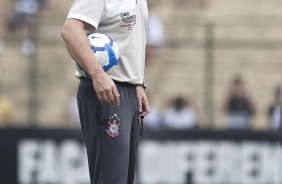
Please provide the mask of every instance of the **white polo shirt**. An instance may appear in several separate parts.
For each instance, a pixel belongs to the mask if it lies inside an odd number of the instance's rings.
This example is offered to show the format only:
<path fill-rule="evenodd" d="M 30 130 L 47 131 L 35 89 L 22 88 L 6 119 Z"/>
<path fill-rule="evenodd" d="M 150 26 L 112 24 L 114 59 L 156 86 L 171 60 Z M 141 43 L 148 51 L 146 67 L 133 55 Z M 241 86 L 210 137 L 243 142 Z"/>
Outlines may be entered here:
<path fill-rule="evenodd" d="M 120 52 L 119 65 L 115 70 L 111 72 L 110 76 L 114 81 L 127 82 L 133 84 L 143 84 L 144 77 L 145 57 L 146 35 L 146 27 L 148 15 L 147 0 L 75 0 L 74 4 L 73 4 L 67 17 L 81 20 L 95 27 L 97 32 L 106 34 L 112 38 L 118 45 Z"/>

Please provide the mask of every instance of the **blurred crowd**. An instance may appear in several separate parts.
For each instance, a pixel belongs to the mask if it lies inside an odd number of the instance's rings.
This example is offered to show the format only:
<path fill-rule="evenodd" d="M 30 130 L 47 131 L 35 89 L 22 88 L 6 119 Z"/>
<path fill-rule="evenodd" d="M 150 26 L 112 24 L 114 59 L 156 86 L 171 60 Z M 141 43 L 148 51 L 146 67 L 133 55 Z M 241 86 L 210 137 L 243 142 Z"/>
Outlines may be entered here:
<path fill-rule="evenodd" d="M 11 32 L 18 30 L 21 34 L 21 47 L 22 53 L 26 56 L 32 56 L 36 50 L 36 44 L 34 38 L 36 26 L 41 11 L 46 5 L 47 0 L 9 0 L 1 7 L 0 18 L 0 56 L 5 50 L 5 45 L 9 42 L 7 38 Z M 154 130 L 172 129 L 179 130 L 201 128 L 201 119 L 197 110 L 196 103 L 186 96 L 174 96 L 166 102 L 165 101 L 161 110 L 152 104 L 150 113 L 145 119 L 145 127 Z M 256 101 L 260 99 L 253 99 L 249 90 L 245 83 L 244 79 L 240 76 L 236 76 L 231 81 L 227 88 L 222 107 L 222 111 L 224 115 L 227 129 L 238 129 L 242 130 L 251 129 L 251 125 L 253 120 L 256 115 Z M 153 11 L 151 11 L 148 21 L 146 56 L 146 66 L 150 67 L 151 62 L 155 62 L 158 51 L 164 44 L 164 31 L 163 24 L 160 17 Z M 268 121 L 269 129 L 277 131 L 282 129 L 282 86 L 277 86 L 273 91 L 273 99 L 266 108 L 265 116 Z M 12 100 L 0 90 L 0 122 L 1 126 L 9 126 L 9 122 L 13 122 L 13 117 L 16 113 L 13 110 Z M 64 114 L 64 120 L 71 122 L 75 126 L 79 126 L 79 117 L 76 102 L 76 94 L 72 91 Z"/>
<path fill-rule="evenodd" d="M 154 130 L 171 129 L 175 129 L 180 130 L 201 128 L 200 123 L 201 123 L 196 108 L 190 103 L 188 98 L 182 96 L 178 96 L 171 99 L 167 106 L 163 110 L 159 110 L 153 107 L 152 107 L 149 115 L 145 118 L 145 122 L 146 128 Z M 256 106 L 253 99 L 245 86 L 242 77 L 235 77 L 231 82 L 226 93 L 226 96 L 222 105 L 223 112 L 224 116 L 225 128 L 227 129 L 240 130 L 250 130 L 252 129 L 251 125 L 253 120 L 256 115 Z M 268 129 L 275 131 L 282 131 L 282 86 L 278 86 L 273 93 L 273 100 L 266 109 L 265 116 L 268 121 Z"/>
<path fill-rule="evenodd" d="M 6 47 L 7 37 L 10 32 L 20 31 L 22 43 L 21 46 L 22 53 L 26 56 L 31 56 L 35 53 L 36 47 L 35 41 L 36 29 L 36 23 L 38 22 L 39 14 L 46 4 L 47 0 L 9 0 L 2 3 L 0 15 L 1 15 L 0 20 L 0 54 L 4 52 Z"/>
<path fill-rule="evenodd" d="M 145 128 L 156 130 L 169 129 L 180 130 L 201 128 L 200 123 L 200 118 L 197 109 L 187 97 L 183 96 L 175 96 L 168 100 L 168 101 L 161 110 L 151 105 L 150 114 L 144 118 Z M 225 119 L 226 129 L 232 129 L 243 130 L 252 129 L 251 124 L 256 114 L 256 106 L 244 83 L 243 79 L 239 77 L 235 77 L 231 82 L 228 88 L 224 102 L 222 105 L 223 112 Z M 282 129 L 282 86 L 278 86 L 273 91 L 273 100 L 269 104 L 265 113 L 266 119 L 268 119 L 268 126 L 270 130 L 279 131 Z M 1 126 L 8 127 L 12 125 L 14 113 L 13 111 L 13 104 L 11 99 L 7 95 L 3 94 L 0 88 L 0 122 Z M 77 106 L 76 95 L 74 91 L 72 91 L 69 98 L 64 115 L 64 119 L 69 122 L 69 126 L 79 126 L 79 116 Z"/>

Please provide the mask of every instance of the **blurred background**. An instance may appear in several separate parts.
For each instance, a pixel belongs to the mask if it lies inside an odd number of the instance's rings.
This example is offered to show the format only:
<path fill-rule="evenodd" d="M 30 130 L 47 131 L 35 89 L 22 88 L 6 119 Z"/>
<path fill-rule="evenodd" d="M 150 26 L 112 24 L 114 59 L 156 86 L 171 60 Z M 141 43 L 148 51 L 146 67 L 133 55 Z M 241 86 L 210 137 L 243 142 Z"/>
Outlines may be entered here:
<path fill-rule="evenodd" d="M 145 79 L 147 86 L 147 91 L 151 104 L 151 113 L 145 120 L 145 135 L 140 147 L 140 164 L 138 182 L 146 184 L 166 183 L 170 184 L 205 183 L 282 183 L 280 165 L 282 165 L 281 131 L 282 117 L 282 0 L 239 0 L 235 1 L 219 0 L 148 0 L 149 13 Z M 81 145 L 80 129 L 76 105 L 76 91 L 79 80 L 74 76 L 74 65 L 65 48 L 60 32 L 68 11 L 73 1 L 69 0 L 60 1 L 52 0 L 0 0 L 0 121 L 2 141 L 7 140 L 14 134 L 18 140 L 0 147 L 0 154 L 9 156 L 8 148 L 16 147 L 15 151 L 20 152 L 22 145 L 33 145 L 34 153 L 45 152 L 39 145 L 50 145 L 44 141 L 54 139 L 56 149 L 62 140 L 73 138 L 79 144 L 67 143 L 67 145 Z M 28 177 L 28 173 L 22 174 L 20 169 L 16 169 L 17 183 L 38 182 L 39 175 Z M 161 164 L 165 159 L 167 164 L 162 167 L 152 169 L 150 163 L 158 160 Z M 240 166 L 225 166 L 223 160 L 233 160 L 234 164 L 240 162 Z M 26 142 L 26 136 L 37 141 L 39 146 L 37 150 L 34 142 Z M 20 156 L 13 155 L 18 158 L 15 162 L 16 167 L 21 168 Z M 85 181 L 66 180 L 66 183 L 85 183 Z M 251 153 L 245 158 L 250 160 L 251 166 L 244 161 L 246 153 Z M 157 150 L 162 150 L 165 156 L 161 157 L 157 154 Z M 177 155 L 182 155 L 184 160 L 176 159 Z M 173 175 L 179 168 L 181 175 Z M 210 164 L 202 167 L 203 163 L 207 163 L 207 158 Z M 267 171 L 260 168 L 269 168 L 271 174 Z M 226 158 L 226 154 L 235 156 Z M 221 173 L 221 177 L 214 174 Z M 188 159 L 189 164 L 185 164 Z"/>

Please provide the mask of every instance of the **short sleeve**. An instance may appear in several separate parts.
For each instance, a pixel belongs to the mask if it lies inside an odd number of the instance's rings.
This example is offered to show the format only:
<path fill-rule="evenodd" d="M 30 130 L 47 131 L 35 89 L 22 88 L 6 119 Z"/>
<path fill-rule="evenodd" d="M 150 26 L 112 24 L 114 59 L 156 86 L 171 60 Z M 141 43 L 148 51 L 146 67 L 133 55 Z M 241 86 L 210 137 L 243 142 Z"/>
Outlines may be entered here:
<path fill-rule="evenodd" d="M 102 18 L 106 13 L 106 0 L 75 0 L 67 16 L 67 18 L 71 18 L 80 20 L 89 24 L 93 26 L 97 29 L 99 23 Z"/>

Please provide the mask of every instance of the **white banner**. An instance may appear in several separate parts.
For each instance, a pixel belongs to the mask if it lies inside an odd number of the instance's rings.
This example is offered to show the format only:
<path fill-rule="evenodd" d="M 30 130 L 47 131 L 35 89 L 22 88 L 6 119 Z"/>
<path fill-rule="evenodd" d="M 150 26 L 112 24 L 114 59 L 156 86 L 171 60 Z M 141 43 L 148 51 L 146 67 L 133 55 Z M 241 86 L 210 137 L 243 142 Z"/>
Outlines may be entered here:
<path fill-rule="evenodd" d="M 83 144 L 79 142 L 74 139 L 65 140 L 59 143 L 53 140 L 46 140 L 26 139 L 20 141 L 18 145 L 18 183 L 23 184 L 30 184 L 34 183 L 41 184 L 89 184 L 89 175 L 85 148 Z"/>
<path fill-rule="evenodd" d="M 139 177 L 142 184 L 186 184 L 190 183 L 195 184 L 282 184 L 282 148 L 280 144 L 264 142 L 248 142 L 216 141 L 168 141 L 164 142 L 149 140 L 141 142 L 140 146 L 139 167 Z"/>

